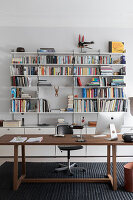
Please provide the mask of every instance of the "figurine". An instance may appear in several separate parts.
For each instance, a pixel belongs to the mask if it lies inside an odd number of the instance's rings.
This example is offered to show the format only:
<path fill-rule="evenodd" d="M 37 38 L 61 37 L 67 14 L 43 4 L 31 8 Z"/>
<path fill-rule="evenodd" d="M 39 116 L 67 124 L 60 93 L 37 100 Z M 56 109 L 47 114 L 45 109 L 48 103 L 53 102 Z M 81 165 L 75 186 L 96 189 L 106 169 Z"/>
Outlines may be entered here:
<path fill-rule="evenodd" d="M 59 87 L 59 85 L 57 89 L 54 85 L 55 93 L 56 98 L 58 95 Z"/>
<path fill-rule="evenodd" d="M 79 36 L 78 47 L 81 48 L 81 52 L 82 52 L 82 48 L 86 48 L 91 49 L 93 48 L 88 45 L 94 44 L 94 41 L 86 42 L 84 40 L 84 35 L 82 36 L 82 40 L 81 42 L 81 37 L 79 33 Z"/>

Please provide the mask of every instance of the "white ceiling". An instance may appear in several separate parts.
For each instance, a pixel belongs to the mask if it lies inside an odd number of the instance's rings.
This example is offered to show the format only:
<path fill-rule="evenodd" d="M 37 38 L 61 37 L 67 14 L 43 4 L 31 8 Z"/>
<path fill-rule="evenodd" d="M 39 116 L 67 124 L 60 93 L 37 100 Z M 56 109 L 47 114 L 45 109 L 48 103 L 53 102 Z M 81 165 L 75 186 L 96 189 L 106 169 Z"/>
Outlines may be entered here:
<path fill-rule="evenodd" d="M 102 27 L 116 27 L 133 28 L 133 0 L 0 0 L 0 26 L 29 26 L 50 27 L 54 27 L 52 26 L 61 27 Z"/>

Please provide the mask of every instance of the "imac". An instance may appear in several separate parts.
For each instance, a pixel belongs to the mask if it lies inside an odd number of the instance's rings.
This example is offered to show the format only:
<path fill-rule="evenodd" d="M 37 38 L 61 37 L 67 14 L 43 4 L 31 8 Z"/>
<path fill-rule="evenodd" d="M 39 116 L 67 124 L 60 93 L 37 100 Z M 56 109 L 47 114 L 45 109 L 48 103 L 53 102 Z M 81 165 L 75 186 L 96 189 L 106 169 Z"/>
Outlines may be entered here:
<path fill-rule="evenodd" d="M 124 113 L 114 112 L 103 112 L 105 113 L 100 113 L 98 114 L 98 118 L 96 127 L 95 136 L 93 137 L 102 136 L 102 135 L 105 136 L 102 134 L 109 134 L 110 132 L 111 136 L 109 139 L 110 140 L 117 140 L 118 136 L 117 138 L 117 132 L 118 134 L 121 130 L 121 127 L 124 122 Z"/>

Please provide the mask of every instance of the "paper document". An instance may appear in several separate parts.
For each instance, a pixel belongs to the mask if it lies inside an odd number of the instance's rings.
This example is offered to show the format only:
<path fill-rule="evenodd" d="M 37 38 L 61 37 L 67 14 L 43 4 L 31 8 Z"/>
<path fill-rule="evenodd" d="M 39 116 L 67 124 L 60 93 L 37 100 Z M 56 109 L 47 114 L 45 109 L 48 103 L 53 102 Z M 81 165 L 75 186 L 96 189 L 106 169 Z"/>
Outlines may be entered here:
<path fill-rule="evenodd" d="M 62 134 L 56 134 L 53 136 L 58 137 L 64 137 L 64 135 Z"/>
<path fill-rule="evenodd" d="M 102 135 L 104 134 L 100 135 L 95 135 L 92 137 L 106 137 L 108 135 Z"/>
<path fill-rule="evenodd" d="M 26 142 L 41 142 L 43 139 L 43 137 L 37 137 L 33 138 L 29 138 Z"/>
<path fill-rule="evenodd" d="M 23 137 L 19 136 L 18 137 L 14 137 L 10 142 L 15 142 L 16 143 L 23 142 L 27 140 L 27 137 Z"/>

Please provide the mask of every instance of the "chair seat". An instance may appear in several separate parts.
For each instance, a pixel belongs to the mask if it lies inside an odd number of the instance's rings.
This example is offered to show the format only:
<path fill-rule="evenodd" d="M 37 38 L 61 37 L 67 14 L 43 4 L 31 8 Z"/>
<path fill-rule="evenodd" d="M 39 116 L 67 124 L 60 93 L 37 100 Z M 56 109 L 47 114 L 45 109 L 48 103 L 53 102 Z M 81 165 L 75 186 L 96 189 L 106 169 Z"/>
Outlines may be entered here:
<path fill-rule="evenodd" d="M 58 146 L 61 151 L 75 150 L 83 149 L 83 146 L 75 145 L 61 145 L 63 146 Z"/>

